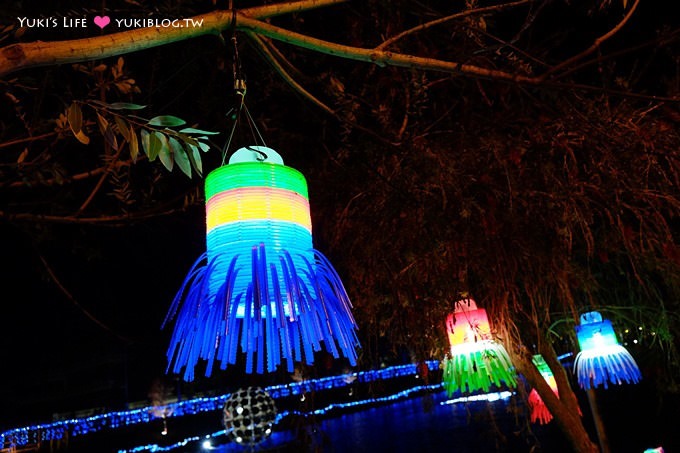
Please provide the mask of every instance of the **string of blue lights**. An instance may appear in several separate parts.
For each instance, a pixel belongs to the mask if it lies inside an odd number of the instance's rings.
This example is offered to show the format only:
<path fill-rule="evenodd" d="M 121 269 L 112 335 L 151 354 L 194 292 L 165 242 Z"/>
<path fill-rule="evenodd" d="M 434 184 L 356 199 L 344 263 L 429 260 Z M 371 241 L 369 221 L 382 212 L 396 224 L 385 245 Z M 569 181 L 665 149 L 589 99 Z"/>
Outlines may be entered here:
<path fill-rule="evenodd" d="M 63 439 L 67 434 L 72 437 L 85 435 L 106 429 L 116 429 L 121 427 L 150 422 L 158 418 L 157 414 L 161 412 L 169 414 L 165 417 L 178 417 L 221 409 L 230 394 L 220 395 L 221 396 L 196 398 L 168 404 L 162 408 L 151 406 L 136 409 L 112 412 L 85 417 L 62 420 L 46 424 L 39 424 L 13 429 L 0 433 L 0 446 L 8 449 L 38 444 L 44 442 Z M 265 389 L 273 399 L 311 392 L 344 387 L 353 382 L 364 383 L 416 374 L 416 364 L 409 364 L 389 367 L 377 370 L 362 371 L 340 375 L 270 386 Z M 429 369 L 439 369 L 439 361 L 433 360 L 426 362 Z"/>
<path fill-rule="evenodd" d="M 439 391 L 443 390 L 443 383 L 429 385 L 421 385 L 410 388 L 391 395 L 375 398 L 370 398 L 344 403 L 332 403 L 325 407 L 316 409 L 308 412 L 296 411 L 284 411 L 278 414 L 274 423 L 277 424 L 287 417 L 292 415 L 307 416 L 322 416 L 330 415 L 334 411 L 339 411 L 344 409 L 353 408 L 386 403 L 391 403 L 408 397 L 414 393 L 425 391 Z M 118 453 L 126 453 L 155 452 L 170 451 L 200 440 L 205 442 L 211 439 L 217 438 L 226 434 L 226 430 L 221 430 L 214 433 L 203 436 L 192 436 L 174 444 L 163 446 L 156 444 L 151 444 L 139 446 L 129 449 L 118 450 Z M 440 402 L 440 405 L 445 405 L 465 402 L 488 401 L 497 401 L 501 399 L 507 399 L 515 393 L 508 391 L 493 392 L 477 395 L 463 396 Z"/>
<path fill-rule="evenodd" d="M 113 429 L 143 423 L 148 423 L 159 418 L 156 414 L 163 413 L 169 418 L 196 414 L 221 409 L 231 394 L 225 394 L 220 396 L 195 398 L 168 404 L 162 407 L 151 406 L 130 410 L 112 412 L 81 418 L 68 419 L 46 424 L 39 424 L 13 429 L 0 433 L 0 448 L 9 449 L 38 444 L 44 442 L 63 439 L 67 435 L 72 437 L 85 435 L 106 429 Z M 417 374 L 417 364 L 407 364 L 375 370 L 370 370 L 270 386 L 264 389 L 275 399 L 312 392 L 345 387 L 353 382 L 364 383 Z M 317 409 L 319 415 L 330 410 L 377 403 L 401 398 L 423 388 L 415 387 L 402 392 L 385 397 L 339 404 L 334 404 L 322 409 Z M 186 439 L 175 446 L 151 446 L 137 447 L 152 451 L 164 451 L 182 446 L 201 437 Z M 441 363 L 436 360 L 426 361 L 429 370 L 439 369 Z M 562 360 L 573 355 L 569 353 L 557 357 Z M 463 397 L 467 401 L 474 401 L 475 396 Z M 291 414 L 284 412 L 279 418 Z M 433 388 L 442 385 L 437 383 Z"/>

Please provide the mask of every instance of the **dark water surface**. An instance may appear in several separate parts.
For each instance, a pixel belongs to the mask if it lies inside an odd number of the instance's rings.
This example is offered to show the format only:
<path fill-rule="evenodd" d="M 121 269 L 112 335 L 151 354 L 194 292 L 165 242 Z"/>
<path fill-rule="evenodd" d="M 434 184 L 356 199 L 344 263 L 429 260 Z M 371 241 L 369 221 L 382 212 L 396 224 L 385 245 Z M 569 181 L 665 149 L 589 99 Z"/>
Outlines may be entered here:
<path fill-rule="evenodd" d="M 519 414 L 524 409 L 517 405 L 516 397 L 494 401 L 459 402 L 454 404 L 444 404 L 447 400 L 445 392 L 439 391 L 428 394 L 316 421 L 311 420 L 295 431 L 275 432 L 273 436 L 257 446 L 251 451 L 298 451 L 342 453 L 347 452 L 475 452 L 553 452 L 558 453 L 570 451 L 560 433 L 553 424 L 542 426 L 527 426 Z M 231 443 L 213 446 L 212 452 L 244 452 L 250 449 Z"/>

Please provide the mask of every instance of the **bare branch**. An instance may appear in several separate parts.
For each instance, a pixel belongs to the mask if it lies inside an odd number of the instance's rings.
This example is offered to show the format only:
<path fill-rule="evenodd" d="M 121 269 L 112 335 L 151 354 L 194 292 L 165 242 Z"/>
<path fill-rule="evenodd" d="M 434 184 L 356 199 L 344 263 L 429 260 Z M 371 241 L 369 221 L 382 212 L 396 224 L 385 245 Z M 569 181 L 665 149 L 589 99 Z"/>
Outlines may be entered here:
<path fill-rule="evenodd" d="M 296 91 L 330 115 L 335 115 L 335 112 L 329 107 L 310 93 L 289 75 L 259 36 L 251 32 L 246 32 L 253 42 L 262 53 L 266 60 L 273 66 L 275 70 L 283 79 L 287 83 Z"/>
<path fill-rule="evenodd" d="M 641 0 L 636 0 L 628 12 L 624 17 L 615 27 L 605 34 L 596 39 L 590 47 L 584 51 L 564 61 L 547 71 L 543 76 L 544 77 L 554 73 L 591 54 L 597 50 L 603 42 L 607 40 L 623 28 L 623 27 L 632 16 L 638 5 Z"/>
<path fill-rule="evenodd" d="M 512 81 L 519 83 L 537 84 L 541 81 L 537 78 L 466 64 L 385 51 L 348 46 L 318 39 L 280 28 L 249 17 L 238 15 L 237 24 L 237 29 L 246 29 L 258 34 L 293 45 L 321 53 L 347 59 L 372 63 L 382 67 L 391 66 L 467 75 L 475 77 Z"/>
<path fill-rule="evenodd" d="M 83 180 L 100 175 L 110 170 L 108 166 L 106 167 L 101 167 L 87 172 L 79 173 L 69 177 L 65 177 L 58 180 L 57 178 L 52 178 L 41 182 L 40 186 L 47 186 L 62 185 L 67 182 Z M 24 180 L 20 181 L 14 181 L 5 187 L 14 188 L 31 186 L 32 184 Z M 130 159 L 125 161 L 115 161 L 115 167 L 128 166 L 132 163 Z M 138 162 L 147 158 L 143 155 L 138 158 Z M 1 183 L 0 187 L 3 187 Z"/>
<path fill-rule="evenodd" d="M 472 15 L 480 15 L 526 4 L 536 1 L 534 0 L 520 0 L 515 2 L 505 4 L 467 10 L 434 20 L 420 25 L 404 31 L 386 40 L 375 48 L 375 50 L 382 50 L 397 41 L 407 36 L 434 26 L 440 24 Z"/>
<path fill-rule="evenodd" d="M 97 183 L 93 189 L 90 194 L 77 211 L 75 215 L 78 216 L 82 213 L 91 202 L 99 191 L 108 177 L 111 172 L 111 170 L 115 167 L 119 157 L 125 144 L 121 144 L 115 155 L 107 166 L 104 172 L 99 179 Z"/>
<path fill-rule="evenodd" d="M 58 134 L 58 132 L 54 131 L 35 136 L 31 136 L 0 143 L 0 148 L 8 147 L 11 146 L 23 143 L 36 141 L 51 137 Z"/>
<path fill-rule="evenodd" d="M 75 298 L 66 288 L 58 278 L 44 257 L 41 254 L 39 257 L 49 275 L 52 280 L 71 303 L 77 307 L 87 318 L 104 330 L 126 343 L 130 344 L 134 343 L 134 341 L 118 333 L 98 319 L 78 302 Z"/>
<path fill-rule="evenodd" d="M 130 214 L 127 213 L 114 216 L 84 217 L 49 215 L 25 213 L 11 213 L 0 211 L 0 217 L 12 221 L 22 221 L 61 224 L 104 224 L 108 225 L 123 224 L 127 224 L 135 222 L 159 217 L 172 215 L 185 210 L 172 208 L 164 211 L 153 210 L 140 213 Z"/>

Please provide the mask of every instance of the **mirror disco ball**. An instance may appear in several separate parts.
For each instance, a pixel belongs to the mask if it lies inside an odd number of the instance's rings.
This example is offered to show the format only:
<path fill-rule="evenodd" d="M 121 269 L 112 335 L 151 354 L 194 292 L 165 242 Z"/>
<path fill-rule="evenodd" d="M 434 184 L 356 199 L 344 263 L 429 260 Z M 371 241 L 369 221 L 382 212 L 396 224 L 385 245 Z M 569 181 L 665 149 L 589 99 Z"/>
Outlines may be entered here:
<path fill-rule="evenodd" d="M 276 418 L 276 408 L 274 400 L 263 390 L 259 387 L 248 387 L 236 391 L 229 396 L 223 407 L 223 423 L 226 429 L 228 437 L 237 443 L 253 445 L 259 443 L 271 434 L 273 424 Z"/>

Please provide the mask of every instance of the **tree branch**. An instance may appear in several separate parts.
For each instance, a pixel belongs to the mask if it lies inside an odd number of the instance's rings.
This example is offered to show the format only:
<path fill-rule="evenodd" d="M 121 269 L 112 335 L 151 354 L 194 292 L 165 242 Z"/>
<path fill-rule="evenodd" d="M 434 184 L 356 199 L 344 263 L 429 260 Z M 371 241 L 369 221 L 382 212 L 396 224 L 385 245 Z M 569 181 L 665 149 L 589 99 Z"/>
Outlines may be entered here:
<path fill-rule="evenodd" d="M 19 213 L 8 213 L 0 210 L 0 218 L 4 218 L 13 221 L 21 221 L 63 224 L 104 224 L 111 225 L 121 223 L 128 223 L 170 215 L 184 211 L 184 208 L 180 209 L 173 208 L 165 211 L 159 212 L 155 210 L 141 213 L 131 214 L 125 214 L 114 216 L 86 217 L 46 215 L 41 214 Z"/>
<path fill-rule="evenodd" d="M 99 179 L 97 183 L 87 198 L 79 208 L 75 214 L 75 216 L 78 216 L 84 211 L 94 198 L 101 188 L 118 161 L 118 159 L 124 147 L 124 143 L 121 143 L 115 155 L 107 166 L 104 172 Z"/>
<path fill-rule="evenodd" d="M 197 27 L 169 27 L 165 28 L 151 27 L 133 30 L 90 38 L 63 41 L 23 43 L 10 45 L 0 49 L 0 77 L 22 69 L 87 61 L 131 53 L 204 35 L 217 35 L 232 26 L 234 18 L 232 11 L 216 11 L 193 17 L 194 23 L 201 21 L 202 25 Z M 244 9 L 237 13 L 238 17 L 266 18 L 288 13 L 304 11 L 344 2 L 348 0 L 302 0 L 297 1 Z"/>
<path fill-rule="evenodd" d="M 501 10 L 518 6 L 536 1 L 537 0 L 520 0 L 515 2 L 504 4 L 485 7 L 472 9 L 457 13 L 428 22 L 404 31 L 386 40 L 375 48 L 375 50 L 382 50 L 397 41 L 409 35 L 426 29 L 440 24 L 472 15 L 478 15 Z"/>
<path fill-rule="evenodd" d="M 391 66 L 467 75 L 477 77 L 503 80 L 521 83 L 535 84 L 541 81 L 537 78 L 460 63 L 385 51 L 355 47 L 329 42 L 283 29 L 246 16 L 239 14 L 237 21 L 237 29 L 244 29 L 293 45 L 321 53 L 347 59 L 372 63 L 382 67 Z"/>
<path fill-rule="evenodd" d="M 59 180 L 55 178 L 48 179 L 41 182 L 41 186 L 45 187 L 47 186 L 62 185 L 67 182 L 83 180 L 100 175 L 105 172 L 109 171 L 109 166 L 100 167 L 90 171 L 79 173 L 69 177 L 64 177 L 63 179 Z M 38 185 L 22 180 L 20 181 L 15 181 L 4 186 L 0 183 L 0 187 L 18 188 L 21 187 L 34 187 Z M 116 161 L 115 166 L 117 168 L 123 166 L 128 166 L 131 164 L 131 160 L 127 160 L 123 161 Z M 143 155 L 138 158 L 138 162 L 147 157 Z"/>
<path fill-rule="evenodd" d="M 260 50 L 265 59 L 273 66 L 275 70 L 283 79 L 287 83 L 296 91 L 327 113 L 335 116 L 335 112 L 328 106 L 310 93 L 289 75 L 259 36 L 251 32 L 245 32 L 251 38 L 256 47 Z"/>
<path fill-rule="evenodd" d="M 135 341 L 120 334 L 102 322 L 93 315 L 79 303 L 77 301 L 73 295 L 69 292 L 57 277 L 51 267 L 43 256 L 39 255 L 41 261 L 52 280 L 70 302 L 74 305 L 90 320 L 98 326 L 118 339 L 128 344 L 133 344 Z"/>
<path fill-rule="evenodd" d="M 554 73 L 589 55 L 598 49 L 602 43 L 610 38 L 619 31 L 620 31 L 632 16 L 638 5 L 641 0 L 636 0 L 628 12 L 624 17 L 615 27 L 605 34 L 596 39 L 590 47 L 584 51 L 566 60 L 547 71 L 543 76 L 544 77 Z"/>
<path fill-rule="evenodd" d="M 234 24 L 234 14 L 230 11 L 217 11 L 193 17 L 194 21 L 203 21 L 203 26 L 183 28 L 145 28 L 91 38 L 43 43 L 14 44 L 0 49 L 0 76 L 22 69 L 92 60 L 130 53 L 208 34 L 218 34 Z M 244 9 L 235 13 L 235 25 L 237 30 L 245 30 L 314 51 L 347 59 L 374 63 L 380 66 L 393 66 L 436 71 L 533 84 L 538 83 L 540 79 L 466 64 L 416 56 L 348 46 L 325 41 L 290 31 L 262 22 L 257 18 L 279 13 L 304 10 L 338 3 L 342 0 L 302 0 L 268 7 Z"/>
<path fill-rule="evenodd" d="M 36 141 L 51 137 L 59 133 L 55 131 L 50 132 L 35 136 L 31 136 L 0 143 L 0 148 L 8 147 L 11 146 L 23 143 Z"/>

